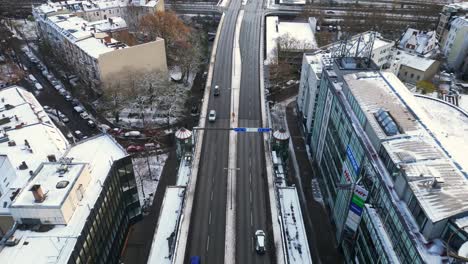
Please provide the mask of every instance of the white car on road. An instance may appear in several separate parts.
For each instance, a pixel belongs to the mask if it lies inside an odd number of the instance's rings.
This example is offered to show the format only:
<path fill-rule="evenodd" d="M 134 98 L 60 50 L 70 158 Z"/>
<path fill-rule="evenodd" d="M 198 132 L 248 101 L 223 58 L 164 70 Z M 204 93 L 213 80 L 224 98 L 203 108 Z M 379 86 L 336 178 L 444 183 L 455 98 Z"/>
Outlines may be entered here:
<path fill-rule="evenodd" d="M 216 111 L 214 110 L 210 110 L 208 118 L 209 122 L 215 122 L 216 118 Z"/>

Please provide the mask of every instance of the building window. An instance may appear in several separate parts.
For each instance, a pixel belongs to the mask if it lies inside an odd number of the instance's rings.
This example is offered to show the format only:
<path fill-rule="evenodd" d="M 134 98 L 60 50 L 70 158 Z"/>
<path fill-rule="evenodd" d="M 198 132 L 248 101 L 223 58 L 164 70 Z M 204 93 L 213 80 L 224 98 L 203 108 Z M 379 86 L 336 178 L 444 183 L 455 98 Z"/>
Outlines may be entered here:
<path fill-rule="evenodd" d="M 417 80 L 419 81 L 420 80 L 420 76 L 418 74 L 417 76 Z"/>
<path fill-rule="evenodd" d="M 408 72 L 404 72 L 404 76 L 407 76 Z"/>
<path fill-rule="evenodd" d="M 410 78 L 413 78 L 414 76 L 413 72 L 412 74 L 411 72 Z"/>

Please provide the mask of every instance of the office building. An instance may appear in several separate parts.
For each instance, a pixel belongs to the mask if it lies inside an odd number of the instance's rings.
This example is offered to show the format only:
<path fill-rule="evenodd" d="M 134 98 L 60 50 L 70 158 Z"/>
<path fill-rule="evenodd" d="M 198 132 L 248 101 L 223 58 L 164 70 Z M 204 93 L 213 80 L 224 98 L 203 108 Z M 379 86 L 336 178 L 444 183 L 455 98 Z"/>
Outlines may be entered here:
<path fill-rule="evenodd" d="M 56 127 L 32 94 L 19 87 L 13 86 L 0 91 L 0 111 L 4 117 L 1 122 L 0 129 L 0 259 L 0 263 L 117 263 L 130 225 L 141 218 L 141 212 L 131 158 L 127 154 L 123 148 L 110 136 L 105 134 L 95 136 L 72 145 Z"/>
<path fill-rule="evenodd" d="M 456 17 L 464 17 L 468 12 L 468 2 L 462 2 L 458 3 L 454 3 L 450 4 L 444 6 L 440 15 L 440 16 L 436 31 L 436 36 L 440 43 L 443 45 L 447 36 L 447 34 L 450 28 L 450 22 Z"/>
<path fill-rule="evenodd" d="M 438 71 L 439 70 L 440 62 L 436 60 L 425 57 L 421 55 L 411 54 L 405 51 L 398 50 L 395 54 L 393 62 L 391 64 L 389 71 L 393 72 L 402 82 L 407 83 L 414 85 L 421 81 L 431 81 Z"/>
<path fill-rule="evenodd" d="M 468 163 L 465 158 L 464 147 L 468 145 L 466 134 L 468 127 L 468 115 L 455 106 L 434 98 L 412 94 L 393 73 L 380 71 L 362 58 L 331 58 L 331 62 L 321 69 L 320 81 L 317 86 L 317 99 L 312 111 L 313 119 L 309 145 L 324 201 L 336 230 L 336 238 L 347 262 L 370 263 L 439 263 L 448 261 L 447 251 L 455 255 L 467 240 L 466 225 L 468 212 L 467 181 Z"/>

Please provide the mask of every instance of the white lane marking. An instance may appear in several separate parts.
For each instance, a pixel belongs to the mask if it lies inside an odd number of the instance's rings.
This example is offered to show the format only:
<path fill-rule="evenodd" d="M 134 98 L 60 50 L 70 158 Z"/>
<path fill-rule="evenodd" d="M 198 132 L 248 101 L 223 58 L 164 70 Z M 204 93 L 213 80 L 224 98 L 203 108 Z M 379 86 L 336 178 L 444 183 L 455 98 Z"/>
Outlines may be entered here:
<path fill-rule="evenodd" d="M 252 226 L 253 228 L 253 215 L 251 210 L 250 215 L 251 228 Z"/>
<path fill-rule="evenodd" d="M 209 213 L 209 225 L 211 225 L 211 210 Z"/>
<path fill-rule="evenodd" d="M 207 239 L 206 248 L 206 252 L 208 252 L 210 241 L 210 236 L 208 236 Z"/>
<path fill-rule="evenodd" d="M 250 170 L 249 175 L 249 180 L 251 186 L 252 183 L 252 173 Z"/>
<path fill-rule="evenodd" d="M 213 191 L 211 191 L 210 199 L 212 202 L 213 198 Z"/>
<path fill-rule="evenodd" d="M 249 197 L 250 203 L 252 203 L 252 191 L 250 188 Z"/>

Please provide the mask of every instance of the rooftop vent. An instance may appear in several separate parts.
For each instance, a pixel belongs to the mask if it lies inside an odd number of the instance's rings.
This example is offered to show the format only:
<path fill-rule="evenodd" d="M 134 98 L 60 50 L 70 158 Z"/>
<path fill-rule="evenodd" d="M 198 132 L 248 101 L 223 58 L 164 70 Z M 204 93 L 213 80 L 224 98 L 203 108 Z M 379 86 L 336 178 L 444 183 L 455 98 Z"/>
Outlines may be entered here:
<path fill-rule="evenodd" d="M 36 203 L 42 203 L 45 199 L 46 197 L 42 190 L 41 185 L 39 184 L 34 184 L 30 189 L 31 193 L 32 192 Z"/>
<path fill-rule="evenodd" d="M 64 181 L 60 181 L 56 184 L 56 188 L 58 189 L 62 189 L 67 187 L 69 183 L 69 181 L 68 181 L 62 180 Z"/>
<path fill-rule="evenodd" d="M 19 169 L 20 170 L 24 170 L 28 168 L 28 167 L 25 161 L 24 161 L 20 164 Z"/>
<path fill-rule="evenodd" d="M 61 164 L 57 169 L 56 171 L 60 174 L 62 174 L 66 173 L 69 169 L 69 168 L 67 164 Z"/>

